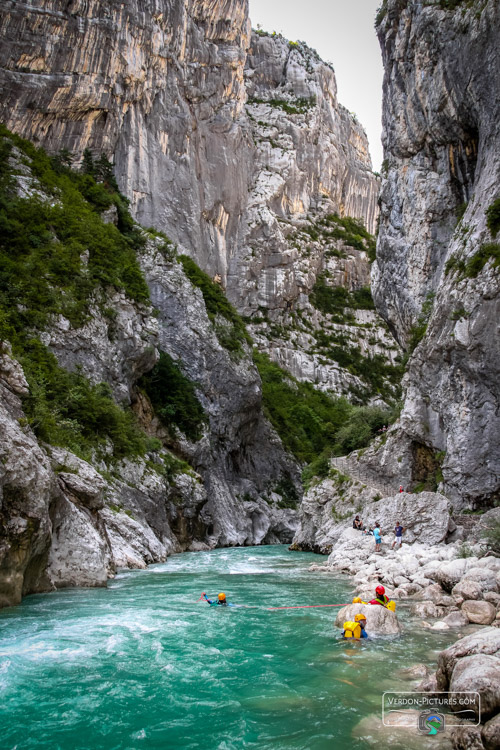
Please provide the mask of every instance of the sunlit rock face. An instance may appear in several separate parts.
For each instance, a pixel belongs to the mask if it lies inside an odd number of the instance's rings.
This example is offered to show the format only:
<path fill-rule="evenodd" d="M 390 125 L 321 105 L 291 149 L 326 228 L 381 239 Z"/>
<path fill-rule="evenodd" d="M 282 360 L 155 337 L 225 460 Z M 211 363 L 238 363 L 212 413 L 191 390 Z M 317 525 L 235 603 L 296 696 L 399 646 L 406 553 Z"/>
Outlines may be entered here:
<path fill-rule="evenodd" d="M 230 263 L 227 284 L 229 293 L 238 307 L 248 312 L 262 306 L 271 310 L 293 305 L 308 288 L 308 281 L 314 280 L 323 260 L 322 255 L 305 259 L 304 248 L 296 247 L 291 236 L 305 219 L 333 212 L 362 219 L 370 232 L 374 233 L 377 213 L 378 178 L 372 172 L 366 135 L 353 116 L 338 103 L 334 70 L 319 58 L 316 52 L 302 43 L 289 42 L 282 37 L 265 35 L 252 33 L 245 71 L 247 95 L 246 116 L 254 147 L 252 157 L 253 166 L 239 248 Z"/>
<path fill-rule="evenodd" d="M 217 244 L 212 236 L 220 216 L 226 216 L 223 234 L 235 232 L 245 188 L 244 170 L 235 170 L 235 159 L 241 165 L 243 132 L 235 123 L 245 100 L 243 69 L 250 30 L 246 0 L 226 0 L 203 2 L 154 0 L 146 3 L 133 0 L 118 4 L 37 0 L 28 7 L 4 2 L 1 32 L 4 41 L 0 60 L 2 96 L 1 119 L 17 133 L 37 140 L 54 153 L 63 147 L 79 155 L 88 146 L 93 152 L 114 155 L 119 185 L 131 200 L 135 216 L 142 223 L 171 231 L 173 238 L 196 251 L 203 266 L 220 265 L 209 258 Z"/>
<path fill-rule="evenodd" d="M 498 238 L 493 227 L 488 228 L 485 212 L 500 195 L 500 120 L 498 116 L 498 91 L 500 83 L 500 10 L 497 2 L 456 3 L 453 9 L 410 1 L 388 0 L 379 14 L 378 32 L 385 65 L 383 120 L 385 157 L 382 186 L 380 232 L 372 279 L 376 304 L 401 342 L 408 342 L 421 311 L 427 309 L 427 331 L 410 360 L 405 404 L 399 424 L 411 450 L 420 445 L 441 456 L 444 492 L 457 503 L 488 504 L 498 498 L 500 485 L 499 330 Z"/>
<path fill-rule="evenodd" d="M 106 4 L 36 0 L 27 7 L 1 1 L 0 117 L 10 128 L 56 152 L 65 148 L 80 158 L 86 147 L 96 156 L 103 152 L 114 161 L 117 180 L 138 222 L 161 229 L 212 276 L 217 275 L 231 302 L 246 316 L 256 318 L 264 308 L 271 323 L 292 330 L 292 345 L 267 324 L 252 331 L 260 348 L 299 379 L 314 381 L 321 387 L 341 394 L 364 387 L 359 378 L 323 353 L 314 353 L 315 339 L 289 318 L 300 309 L 316 331 L 327 325 L 307 301 L 320 273 L 331 273 L 331 283 L 354 291 L 369 284 L 370 262 L 365 251 L 341 245 L 342 258 L 328 256 L 329 247 L 300 232 L 330 213 L 358 218 L 374 234 L 378 214 L 377 197 L 380 180 L 372 171 L 366 134 L 354 116 L 338 103 L 334 70 L 303 42 L 289 42 L 280 35 L 251 31 L 246 0 L 199 2 L 184 0 Z M 391 363 L 397 349 L 373 312 L 340 333 L 370 356 L 381 354 Z M 370 326 L 372 332 L 363 343 L 358 325 Z"/>
<path fill-rule="evenodd" d="M 52 153 L 64 147 L 80 156 L 85 148 L 114 157 L 116 175 L 122 191 L 130 198 L 134 216 L 144 225 L 163 229 L 209 272 L 219 274 L 232 300 L 240 307 L 248 304 L 249 278 L 257 275 L 257 297 L 272 305 L 275 300 L 297 295 L 296 273 L 279 220 L 294 220 L 323 208 L 363 219 L 370 232 L 375 229 L 378 180 L 372 172 L 366 136 L 359 124 L 337 101 L 334 71 L 304 45 L 289 44 L 283 37 L 251 35 L 247 0 L 126 2 L 115 4 L 37 0 L 28 6 L 2 2 L 0 69 L 0 117 L 11 129 L 44 145 Z M 268 248 L 254 263 L 247 259 L 254 240 Z M 258 105 L 258 99 L 282 101 L 282 106 Z"/>

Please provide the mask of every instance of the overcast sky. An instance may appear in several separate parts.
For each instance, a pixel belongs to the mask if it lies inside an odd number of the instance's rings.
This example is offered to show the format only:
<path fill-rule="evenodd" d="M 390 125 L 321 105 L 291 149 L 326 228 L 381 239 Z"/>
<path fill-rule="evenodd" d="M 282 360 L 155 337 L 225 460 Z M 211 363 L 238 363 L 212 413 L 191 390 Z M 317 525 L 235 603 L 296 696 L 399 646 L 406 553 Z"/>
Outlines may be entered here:
<path fill-rule="evenodd" d="M 265 31 L 282 33 L 288 40 L 301 40 L 314 48 L 324 60 L 332 63 L 336 74 L 339 102 L 354 113 L 367 131 L 374 170 L 380 171 L 382 161 L 381 130 L 382 66 L 380 50 L 374 27 L 374 19 L 381 0 L 249 0 L 250 16 L 253 28 L 260 24 Z"/>

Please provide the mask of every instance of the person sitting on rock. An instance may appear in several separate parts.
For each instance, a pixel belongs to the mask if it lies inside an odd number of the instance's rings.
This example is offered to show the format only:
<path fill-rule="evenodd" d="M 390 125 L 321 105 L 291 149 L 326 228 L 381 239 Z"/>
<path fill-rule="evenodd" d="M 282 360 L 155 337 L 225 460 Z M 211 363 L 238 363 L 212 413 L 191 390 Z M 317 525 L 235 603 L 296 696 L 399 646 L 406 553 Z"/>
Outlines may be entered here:
<path fill-rule="evenodd" d="M 357 639 L 364 638 L 368 638 L 368 634 L 367 634 L 365 629 L 366 625 L 366 616 L 363 614 L 356 614 L 354 620 L 355 621 L 349 621 L 344 623 L 343 628 L 343 638 L 352 638 Z"/>
<path fill-rule="evenodd" d="M 391 548 L 392 550 L 396 546 L 397 548 L 401 546 L 402 542 L 402 534 L 407 530 L 401 526 L 399 521 L 396 522 L 395 533 L 395 538 L 392 544 Z"/>
<path fill-rule="evenodd" d="M 386 606 L 390 600 L 385 594 L 385 589 L 382 585 L 378 585 L 375 590 L 376 598 L 370 601 L 369 604 L 374 605 L 379 605 Z"/>
<path fill-rule="evenodd" d="M 381 541 L 382 543 L 381 535 L 381 531 L 380 526 L 378 522 L 376 522 L 376 525 L 374 529 L 373 528 L 373 533 L 375 541 L 375 552 L 380 554 L 381 550 Z"/>
<path fill-rule="evenodd" d="M 228 602 L 227 602 L 225 593 L 219 593 L 218 596 L 217 600 L 213 600 L 213 601 L 209 599 L 208 598 L 205 592 L 203 592 L 202 595 L 207 602 L 211 606 L 228 606 Z"/>
<path fill-rule="evenodd" d="M 356 515 L 354 520 L 353 523 L 353 528 L 357 530 L 362 530 L 363 528 L 363 524 L 362 520 L 359 517 L 359 515 Z"/>

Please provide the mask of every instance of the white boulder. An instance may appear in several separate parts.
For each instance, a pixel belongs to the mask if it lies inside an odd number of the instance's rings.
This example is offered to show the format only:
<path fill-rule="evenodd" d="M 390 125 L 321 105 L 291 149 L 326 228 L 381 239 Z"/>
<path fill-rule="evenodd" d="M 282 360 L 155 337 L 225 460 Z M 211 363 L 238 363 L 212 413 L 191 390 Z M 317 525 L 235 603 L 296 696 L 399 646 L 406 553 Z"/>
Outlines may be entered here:
<path fill-rule="evenodd" d="M 374 634 L 379 635 L 398 635 L 401 631 L 401 627 L 395 613 L 380 605 L 358 604 L 351 604 L 339 610 L 335 622 L 335 626 L 342 628 L 344 622 L 354 620 L 356 614 L 364 614 L 367 620 L 366 631 L 368 635 Z"/>
<path fill-rule="evenodd" d="M 451 693 L 480 692 L 481 702 L 480 710 L 481 716 L 479 717 L 479 705 L 475 709 L 476 719 L 481 717 L 483 721 L 490 718 L 500 711 L 500 657 L 489 655 L 480 654 L 465 657 L 459 660 L 453 671 L 449 689 Z"/>
<path fill-rule="evenodd" d="M 495 620 L 496 614 L 496 608 L 490 602 L 484 601 L 471 600 L 469 601 L 464 601 L 461 608 L 462 613 L 468 618 L 469 622 L 484 625 L 490 625 Z"/>

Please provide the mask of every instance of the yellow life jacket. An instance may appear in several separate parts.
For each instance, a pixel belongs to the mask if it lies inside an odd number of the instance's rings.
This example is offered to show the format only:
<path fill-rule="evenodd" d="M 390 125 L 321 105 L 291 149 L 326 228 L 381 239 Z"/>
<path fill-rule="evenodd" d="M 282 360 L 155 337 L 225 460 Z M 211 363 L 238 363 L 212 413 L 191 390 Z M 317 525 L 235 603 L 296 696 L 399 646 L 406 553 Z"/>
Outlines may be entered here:
<path fill-rule="evenodd" d="M 396 607 L 396 603 L 392 600 L 385 605 L 387 609 L 392 610 L 390 611 L 395 612 Z"/>
<path fill-rule="evenodd" d="M 345 638 L 361 638 L 361 627 L 358 622 L 350 621 L 346 621 L 343 626 L 344 630 L 343 634 Z"/>

